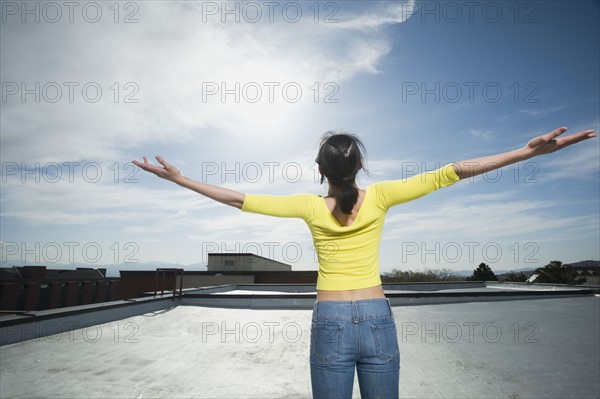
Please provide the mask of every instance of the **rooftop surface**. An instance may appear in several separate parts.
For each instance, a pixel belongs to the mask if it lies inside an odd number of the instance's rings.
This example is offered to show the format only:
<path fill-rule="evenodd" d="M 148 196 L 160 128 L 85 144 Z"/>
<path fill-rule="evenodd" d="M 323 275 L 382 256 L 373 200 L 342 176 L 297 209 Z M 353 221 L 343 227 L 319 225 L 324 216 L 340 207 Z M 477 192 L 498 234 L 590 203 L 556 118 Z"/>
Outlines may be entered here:
<path fill-rule="evenodd" d="M 0 396 L 4 398 L 43 397 L 190 398 L 310 398 L 311 394 L 308 357 L 311 310 L 306 309 L 233 309 L 180 305 L 81 329 L 24 341 L 0 347 Z M 587 296 L 525 299 L 402 306 L 393 306 L 401 352 L 400 395 L 407 398 L 600 398 L 600 296 Z M 356 380 L 354 398 L 360 397 Z"/>

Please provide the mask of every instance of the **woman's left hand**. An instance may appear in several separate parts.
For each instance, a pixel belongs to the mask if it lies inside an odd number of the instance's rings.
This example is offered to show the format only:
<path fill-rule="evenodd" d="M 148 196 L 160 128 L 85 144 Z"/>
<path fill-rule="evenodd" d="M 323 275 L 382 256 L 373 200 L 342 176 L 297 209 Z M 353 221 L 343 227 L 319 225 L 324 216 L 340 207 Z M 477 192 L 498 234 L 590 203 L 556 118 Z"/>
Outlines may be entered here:
<path fill-rule="evenodd" d="M 531 157 L 555 152 L 568 146 L 597 136 L 594 130 L 588 130 L 572 134 L 568 136 L 557 138 L 560 135 L 566 131 L 567 127 L 561 127 L 549 133 L 536 137 L 528 142 L 525 149 Z"/>

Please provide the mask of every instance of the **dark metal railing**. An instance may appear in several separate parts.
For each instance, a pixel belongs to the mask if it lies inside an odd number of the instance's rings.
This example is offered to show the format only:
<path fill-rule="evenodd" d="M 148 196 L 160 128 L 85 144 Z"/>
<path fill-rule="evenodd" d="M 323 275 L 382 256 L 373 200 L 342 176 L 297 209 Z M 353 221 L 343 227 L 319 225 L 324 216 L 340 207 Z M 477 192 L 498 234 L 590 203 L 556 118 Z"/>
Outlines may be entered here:
<path fill-rule="evenodd" d="M 12 279 L 0 279 L 0 311 L 30 311 L 41 310 L 118 300 L 120 278 L 75 278 L 71 277 L 67 279 L 54 279 L 50 278 L 34 279 L 30 278 Z"/>
<path fill-rule="evenodd" d="M 164 295 L 165 288 L 167 287 L 167 276 L 173 275 L 172 295 L 172 299 L 180 298 L 182 297 L 183 277 L 183 269 L 175 268 L 157 268 L 155 274 L 155 285 L 154 296 L 156 296 L 159 289 L 159 276 L 161 276 L 160 293 L 161 296 Z M 179 289 L 177 289 L 177 277 L 179 277 Z"/>

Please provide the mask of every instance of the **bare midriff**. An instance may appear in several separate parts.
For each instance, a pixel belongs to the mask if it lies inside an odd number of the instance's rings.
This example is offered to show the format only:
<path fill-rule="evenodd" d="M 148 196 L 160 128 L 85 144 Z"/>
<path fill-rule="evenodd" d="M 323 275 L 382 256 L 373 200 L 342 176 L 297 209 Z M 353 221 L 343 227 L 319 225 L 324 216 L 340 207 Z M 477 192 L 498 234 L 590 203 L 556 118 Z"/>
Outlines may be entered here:
<path fill-rule="evenodd" d="M 337 291 L 329 290 L 317 290 L 317 301 L 325 301 L 329 300 L 334 301 L 351 301 L 368 299 L 385 298 L 384 291 L 381 285 L 361 289 L 351 290 L 341 290 Z"/>

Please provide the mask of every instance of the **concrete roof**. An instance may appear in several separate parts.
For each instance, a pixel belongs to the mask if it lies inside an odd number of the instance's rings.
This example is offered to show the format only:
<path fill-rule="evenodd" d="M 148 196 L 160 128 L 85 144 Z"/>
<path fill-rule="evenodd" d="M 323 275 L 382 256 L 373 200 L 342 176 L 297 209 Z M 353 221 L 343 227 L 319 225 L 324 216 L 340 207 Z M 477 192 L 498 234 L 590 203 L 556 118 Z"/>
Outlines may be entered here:
<path fill-rule="evenodd" d="M 311 396 L 308 356 L 309 346 L 310 309 L 227 309 L 196 306 L 175 306 L 111 322 L 0 347 L 0 396 L 14 398 L 31 397 L 200 398 L 307 398 Z M 567 297 L 407 306 L 394 307 L 401 350 L 401 398 L 600 398 L 600 297 L 596 296 Z M 354 397 L 360 396 L 355 382 Z"/>

